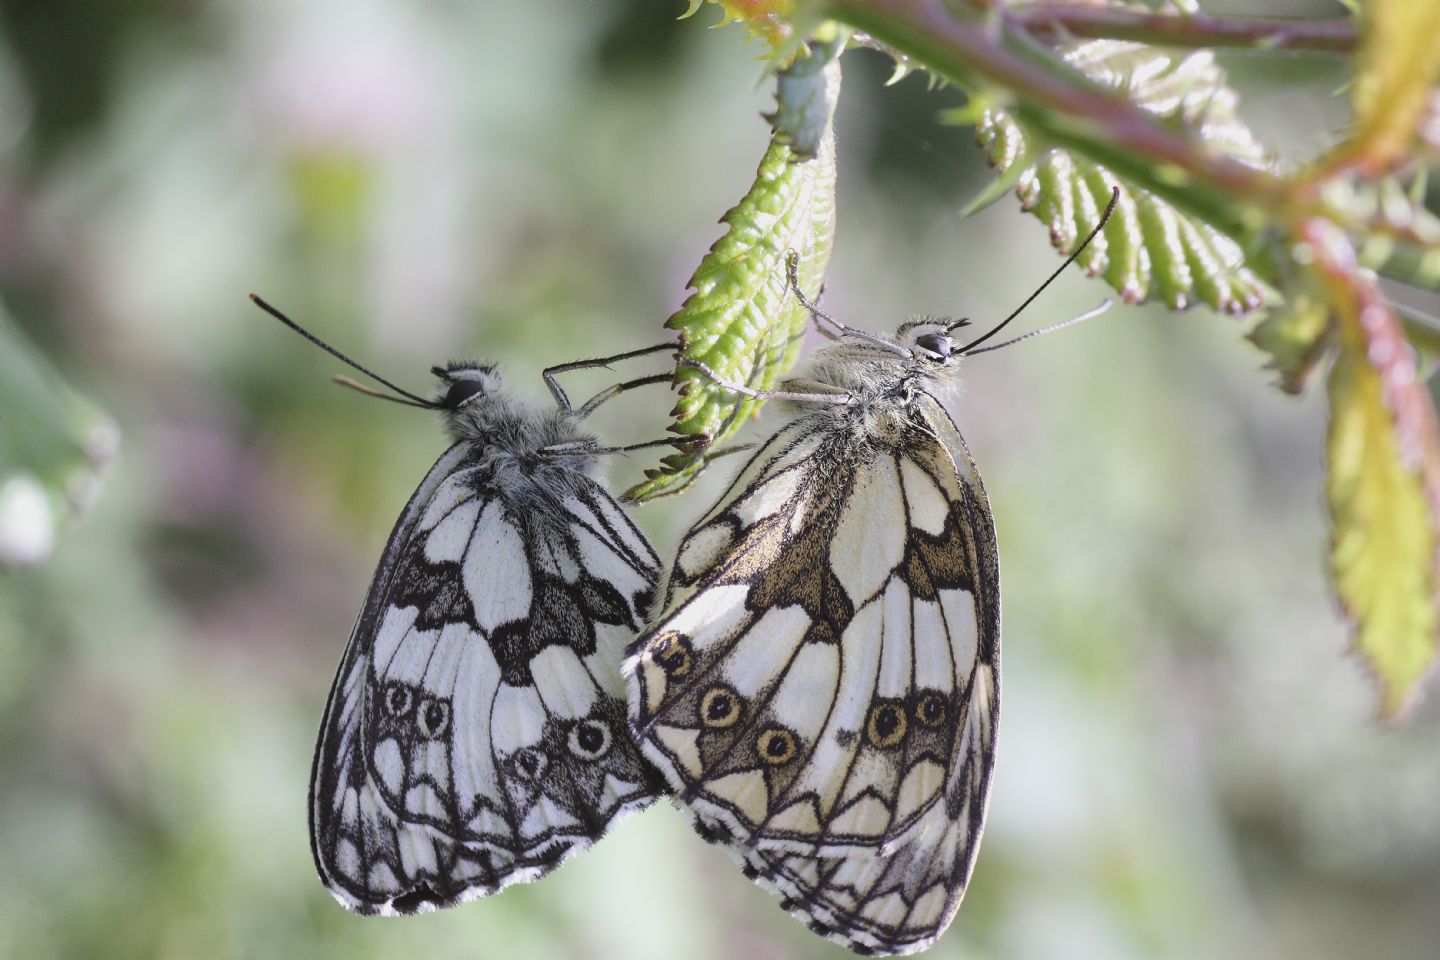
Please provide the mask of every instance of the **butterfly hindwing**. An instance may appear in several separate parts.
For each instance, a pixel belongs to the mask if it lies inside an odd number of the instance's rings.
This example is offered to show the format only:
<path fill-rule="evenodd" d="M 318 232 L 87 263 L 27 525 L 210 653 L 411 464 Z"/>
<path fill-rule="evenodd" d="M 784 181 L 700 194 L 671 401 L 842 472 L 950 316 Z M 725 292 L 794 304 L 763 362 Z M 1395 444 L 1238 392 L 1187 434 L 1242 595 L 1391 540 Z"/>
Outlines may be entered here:
<path fill-rule="evenodd" d="M 616 668 L 651 593 L 657 561 L 645 540 L 609 495 L 592 480 L 571 470 L 544 488 L 512 474 L 501 484 L 475 444 L 461 441 L 445 453 L 423 481 L 392 534 L 333 687 L 315 756 L 311 802 L 312 847 L 322 879 L 341 903 L 361 913 L 408 913 L 467 900 L 543 875 L 569 855 L 593 843 L 619 818 L 653 800 L 653 779 L 625 732 L 623 685 Z"/>
<path fill-rule="evenodd" d="M 999 597 L 995 539 L 985 493 L 960 435 L 940 405 L 922 394 L 898 416 L 860 430 L 836 429 L 832 417 L 799 417 L 757 451 L 725 496 L 683 539 L 668 582 L 663 610 L 638 640 L 627 663 L 632 725 L 644 752 L 688 806 L 700 833 L 727 844 L 754 880 L 782 895 L 785 907 L 831 938 L 863 952 L 911 952 L 930 944 L 952 917 L 969 877 L 988 796 L 998 704 Z"/>

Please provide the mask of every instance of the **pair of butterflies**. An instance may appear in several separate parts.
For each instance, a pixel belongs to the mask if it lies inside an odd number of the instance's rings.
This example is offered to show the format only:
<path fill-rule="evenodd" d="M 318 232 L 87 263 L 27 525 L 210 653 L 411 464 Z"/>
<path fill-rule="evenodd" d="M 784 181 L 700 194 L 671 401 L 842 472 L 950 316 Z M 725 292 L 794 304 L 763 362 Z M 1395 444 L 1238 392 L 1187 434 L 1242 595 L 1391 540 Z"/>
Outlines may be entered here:
<path fill-rule="evenodd" d="M 884 337 L 840 325 L 803 297 L 795 292 L 834 343 L 814 357 L 809 377 L 765 394 L 700 371 L 734 391 L 792 402 L 792 417 L 755 452 L 715 505 L 688 531 L 663 576 L 655 552 L 598 478 L 602 456 L 623 448 L 603 448 L 581 425 L 591 411 L 634 380 L 575 408 L 555 380 L 548 370 L 555 409 L 528 409 L 502 392 L 494 368 L 470 363 L 434 369 L 441 387 L 431 400 L 413 395 L 356 365 L 410 403 L 441 410 L 454 443 L 425 476 L 390 537 L 329 695 L 312 769 L 309 830 L 321 880 L 341 904 L 361 914 L 408 914 L 468 901 L 544 875 L 659 795 L 673 794 L 704 839 L 724 846 L 748 875 L 818 933 L 861 954 L 902 954 L 928 948 L 950 923 L 963 894 L 977 853 L 991 781 L 999 705 L 1000 598 L 996 538 L 983 484 L 943 400 L 963 357 L 1007 324 L 962 347 L 950 338 L 957 325 L 917 320 Z"/>

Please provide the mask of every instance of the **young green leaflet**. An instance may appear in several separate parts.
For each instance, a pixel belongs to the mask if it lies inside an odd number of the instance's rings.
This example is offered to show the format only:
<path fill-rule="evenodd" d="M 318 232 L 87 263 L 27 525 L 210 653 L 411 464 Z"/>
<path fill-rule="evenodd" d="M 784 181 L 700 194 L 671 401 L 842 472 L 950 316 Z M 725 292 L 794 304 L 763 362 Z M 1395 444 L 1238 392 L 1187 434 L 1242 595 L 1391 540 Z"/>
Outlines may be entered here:
<path fill-rule="evenodd" d="M 310 793 L 311 846 L 321 879 L 340 904 L 361 914 L 408 914 L 454 905 L 541 877 L 659 795 L 659 785 L 626 732 L 620 662 L 625 645 L 640 627 L 659 564 L 650 545 L 597 479 L 600 455 L 658 444 L 603 449 L 580 424 L 600 404 L 628 387 L 670 380 L 668 375 L 622 383 L 575 409 L 553 378 L 560 371 L 674 348 L 666 345 L 545 371 L 557 407 L 531 410 L 500 391 L 499 373 L 491 366 L 464 362 L 434 369 L 440 388 L 428 401 L 392 385 L 316 339 L 256 298 L 275 317 L 398 394 L 392 400 L 441 412 L 453 443 L 422 480 L 391 534 L 333 683 L 316 747 Z"/>
<path fill-rule="evenodd" d="M 757 450 L 722 497 L 686 534 L 664 582 L 659 609 L 625 661 L 632 732 L 707 840 L 724 844 L 749 877 L 781 898 L 783 907 L 825 937 L 863 954 L 909 954 L 933 945 L 957 911 L 975 860 L 989 796 L 999 711 L 1000 588 L 996 536 L 984 486 L 944 400 L 957 379 L 958 359 L 1014 343 L 977 349 L 1021 311 L 970 343 L 957 346 L 950 334 L 965 323 L 909 322 L 887 337 L 840 325 L 802 297 L 821 329 L 837 341 L 814 357 L 807 379 L 788 381 L 778 392 L 751 391 L 695 364 L 712 380 L 737 392 L 791 402 L 795 415 Z"/>

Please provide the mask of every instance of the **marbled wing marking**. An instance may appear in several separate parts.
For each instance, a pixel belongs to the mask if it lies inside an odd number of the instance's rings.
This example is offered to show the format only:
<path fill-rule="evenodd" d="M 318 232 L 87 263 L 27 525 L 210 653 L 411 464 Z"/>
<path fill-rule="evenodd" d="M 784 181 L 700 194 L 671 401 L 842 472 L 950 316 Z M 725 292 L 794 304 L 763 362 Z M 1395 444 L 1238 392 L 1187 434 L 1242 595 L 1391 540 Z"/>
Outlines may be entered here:
<path fill-rule="evenodd" d="M 522 521 L 535 584 L 540 585 L 528 615 L 530 657 L 523 672 L 515 670 L 514 709 L 502 712 L 497 702 L 494 725 L 508 712 L 517 717 L 508 741 L 496 744 L 494 754 L 522 844 L 519 859 L 549 867 L 599 838 L 617 819 L 651 802 L 658 794 L 655 777 L 626 733 L 624 701 L 618 667 L 625 644 L 638 628 L 656 576 L 655 557 L 643 537 L 604 489 L 579 476 L 557 511 L 533 511 Z"/>
<path fill-rule="evenodd" d="M 813 456 L 821 437 L 801 419 L 782 427 L 753 454 L 722 493 L 710 510 L 693 525 L 692 529 L 699 529 L 705 526 L 764 480 L 786 472 L 792 467 L 805 465 Z"/>
<path fill-rule="evenodd" d="M 825 844 L 805 854 L 763 843 L 739 854 L 757 882 L 782 896 L 782 906 L 825 936 L 860 953 L 910 954 L 930 946 L 954 917 L 973 866 L 988 801 L 998 709 L 999 584 L 993 530 L 983 490 L 958 432 L 939 406 L 920 408 L 939 444 L 913 443 L 902 456 L 901 477 L 911 476 L 908 460 L 934 480 L 951 503 L 944 524 L 914 524 L 920 531 L 939 535 L 930 541 L 916 536 L 901 578 L 911 599 L 916 681 L 910 694 L 900 788 L 894 799 L 894 816 L 878 850 Z M 919 637 L 934 633 L 936 620 L 946 632 L 950 664 Z M 952 676 L 952 689 L 932 680 Z M 873 730 L 865 731 L 873 749 Z M 956 733 L 955 717 L 963 717 Z"/>
<path fill-rule="evenodd" d="M 665 701 L 686 690 L 717 656 L 710 646 L 721 647 L 741 636 L 753 617 L 746 601 L 750 586 L 743 582 L 716 585 L 712 582 L 731 557 L 745 554 L 744 544 L 735 541 L 746 525 L 727 510 L 735 500 L 750 497 L 751 508 L 760 513 L 793 513 L 797 505 L 795 493 L 783 480 L 787 474 L 804 477 L 821 438 L 797 423 L 782 428 L 753 455 L 713 509 L 695 525 L 679 547 L 679 560 L 671 569 L 665 585 L 663 601 L 670 627 L 666 632 L 648 631 L 634 641 L 622 672 L 631 688 L 632 724 L 638 727 L 654 723 Z M 783 483 L 776 490 L 787 494 L 762 505 L 753 493 L 778 477 Z M 705 667 L 700 666 L 690 639 L 692 635 L 704 642 Z M 702 596 L 696 596 L 702 586 L 709 585 Z M 773 532 L 766 543 L 776 540 Z"/>
<path fill-rule="evenodd" d="M 725 845 L 756 881 L 782 896 L 782 905 L 831 939 L 861 953 L 911 953 L 930 945 L 954 915 L 973 864 L 988 797 L 998 705 L 999 584 L 993 528 L 982 485 L 958 431 L 939 405 L 922 396 L 911 410 L 921 422 L 901 431 L 894 448 L 857 464 L 851 451 L 837 450 L 823 467 L 831 478 L 846 463 L 854 480 L 831 502 L 804 483 L 796 484 L 781 507 L 745 529 L 722 501 L 687 538 L 687 543 L 717 523 L 729 523 L 731 535 L 708 547 L 708 565 L 685 570 L 688 582 L 640 639 L 628 667 L 633 722 L 643 748 L 687 803 L 700 835 Z M 854 607 L 838 634 L 838 661 L 833 668 L 799 658 L 810 642 L 783 637 L 778 647 L 789 655 L 773 682 L 763 683 L 779 654 L 731 669 L 730 661 L 756 644 L 749 631 L 766 612 L 814 609 L 800 600 L 826 572 L 812 564 L 808 577 L 781 562 L 781 572 L 803 586 L 766 594 L 793 599 L 757 602 L 777 557 L 792 557 L 790 549 L 764 551 L 765 565 L 744 554 L 781 514 L 797 540 L 817 525 L 832 535 L 842 521 L 852 529 L 845 539 L 862 549 L 830 550 L 827 566 Z M 697 703 L 717 678 L 738 679 L 757 692 L 740 700 L 727 751 L 715 754 L 713 732 L 695 724 Z M 820 727 L 796 719 L 784 679 L 790 670 L 834 677 L 835 689 L 813 706 Z M 749 717 L 750 731 L 797 733 L 794 753 L 784 737 L 770 739 L 786 763 L 742 765 L 733 753 L 745 739 L 740 717 Z M 871 515 L 896 515 L 893 500 L 867 511 L 862 501 L 868 491 L 882 499 L 898 494 L 902 545 L 866 522 Z M 719 614 L 720 628 L 710 630 L 695 608 Z M 890 568 L 877 577 L 872 561 L 889 556 Z M 751 484 L 765 483 L 765 471 L 754 471 Z M 754 577 L 735 577 L 734 570 L 758 570 Z M 742 487 L 728 494 L 730 502 L 744 499 Z M 769 820 L 753 826 L 763 809 Z"/>
<path fill-rule="evenodd" d="M 341 903 L 360 913 L 413 913 L 482 896 L 509 884 L 535 879 L 599 837 L 616 819 L 654 799 L 654 778 L 624 733 L 624 709 L 617 668 L 626 641 L 640 625 L 640 610 L 655 576 L 654 554 L 608 493 L 578 474 L 569 501 L 585 508 L 575 520 L 547 490 L 527 495 L 528 512 L 513 509 L 466 460 L 466 445 L 456 445 L 441 458 L 412 498 L 390 539 L 328 704 L 312 781 L 312 846 L 322 878 Z"/>
<path fill-rule="evenodd" d="M 382 555 L 365 604 L 340 665 L 327 704 L 312 768 L 310 815 L 311 849 L 322 881 L 341 904 L 359 913 L 409 913 L 482 895 L 523 877 L 505 858 L 490 850 L 469 850 L 434 834 L 429 827 L 404 822 L 382 797 L 367 742 L 373 654 L 382 653 L 387 664 L 398 660 L 420 680 L 427 676 L 418 659 L 400 653 L 405 636 L 413 630 L 418 609 L 394 611 L 389 599 L 396 584 L 404 579 L 416 551 L 424 551 L 425 535 L 473 498 L 484 477 L 468 461 L 472 448 L 463 442 L 448 449 L 431 468 L 402 513 Z M 412 750 L 408 758 L 394 740 L 382 772 L 397 787 L 403 786 L 407 765 L 418 758 Z M 453 533 L 448 529 L 436 542 L 441 555 L 453 551 Z M 428 773 L 436 768 L 434 756 L 422 751 L 418 759 Z M 416 795 L 417 802 L 434 802 Z"/>
<path fill-rule="evenodd" d="M 697 594 L 655 625 L 649 633 L 663 644 L 684 643 L 689 662 L 681 684 L 661 664 L 667 649 L 660 645 L 638 661 L 639 689 L 664 693 L 643 705 L 650 727 L 670 730 L 642 744 L 697 815 L 742 838 L 804 848 L 819 842 L 880 847 L 909 825 L 938 792 L 937 772 L 950 756 L 934 728 L 907 721 L 921 689 L 940 698 L 929 706 L 954 713 L 957 679 L 940 602 L 912 597 L 911 578 L 919 575 L 929 596 L 943 583 L 949 596 L 965 583 L 930 555 L 963 552 L 965 544 L 953 521 L 917 548 L 910 540 L 899 453 L 881 453 L 854 468 L 850 482 L 812 480 L 809 498 L 792 497 L 788 504 L 811 508 L 801 520 L 780 509 L 741 534 L 741 549 L 780 528 L 794 531 L 794 543 L 821 544 L 820 560 L 792 543 L 747 591 L 735 595 L 734 572 L 747 558 L 721 557 Z M 869 591 L 838 637 L 817 617 L 828 579 L 848 606 L 854 593 L 845 586 Z M 736 716 L 710 714 L 733 694 Z M 730 596 L 728 617 L 711 598 Z M 767 734 L 772 756 L 761 756 L 760 741 Z M 740 601 L 749 615 L 735 619 Z"/>
<path fill-rule="evenodd" d="M 824 557 L 856 606 L 866 603 L 882 590 L 905 555 L 906 543 L 910 533 L 896 460 L 891 456 L 882 455 L 857 470 L 854 486 L 835 527 L 829 534 Z"/>
<path fill-rule="evenodd" d="M 660 561 L 648 542 L 614 499 L 598 486 L 588 483 L 580 483 L 562 503 L 572 525 L 587 529 L 595 536 L 607 544 L 611 551 L 631 569 L 653 585 Z M 643 612 L 644 604 L 636 606 Z"/>
<path fill-rule="evenodd" d="M 664 627 L 641 637 L 627 669 L 633 679 L 636 729 L 662 728 L 653 743 L 657 761 L 677 781 L 700 760 L 693 750 L 703 753 L 703 766 L 725 771 L 731 758 L 742 769 L 756 766 L 759 737 L 766 732 L 764 705 L 786 673 L 783 665 L 766 673 L 749 657 L 734 657 L 732 648 L 750 636 L 759 655 L 789 659 L 797 653 L 801 637 L 825 643 L 850 617 L 849 599 L 825 562 L 821 537 L 843 505 L 843 493 L 825 489 L 814 477 L 815 457 L 797 458 L 787 437 L 768 442 L 751 461 L 763 464 L 752 489 L 734 488 L 733 501 L 744 506 L 744 517 L 723 509 L 713 512 L 709 524 L 729 526 L 737 534 L 703 576 L 703 590 L 672 589 L 670 613 L 660 620 Z M 714 802 L 765 814 L 757 804 L 765 799 L 752 776 L 722 782 Z M 767 616 L 783 619 L 794 642 L 772 633 L 779 621 L 758 626 Z M 744 697 L 755 697 L 755 709 L 739 710 L 741 695 L 731 681 L 745 688 Z M 771 597 L 793 581 L 797 590 L 778 603 Z M 674 731 L 695 730 L 694 738 Z M 737 707 L 733 716 L 725 712 L 728 705 Z"/>
<path fill-rule="evenodd" d="M 484 896 L 510 884 L 535 878 L 536 868 L 519 866 L 496 850 L 470 848 L 438 836 L 427 828 L 395 819 L 369 780 L 348 786 L 337 800 L 337 810 L 318 840 L 329 844 L 324 878 L 333 895 L 346 907 L 362 914 L 401 915 L 423 912 Z"/>
<path fill-rule="evenodd" d="M 965 891 L 974 862 L 984 818 L 995 730 L 995 671 L 988 665 L 979 665 L 951 780 L 945 789 L 945 803 L 932 806 L 917 825 L 883 854 L 874 850 L 822 847 L 801 854 L 761 845 L 748 849 L 733 846 L 730 851 L 755 882 L 780 896 L 782 907 L 823 936 L 860 954 L 913 954 L 931 946 L 952 920 Z"/>
<path fill-rule="evenodd" d="M 908 587 L 903 575 L 908 523 L 899 489 L 899 466 L 892 455 L 883 455 L 862 469 L 845 516 L 889 516 L 903 536 L 888 543 L 888 551 L 839 549 L 832 551 L 831 562 L 850 583 L 866 582 L 872 592 L 841 639 L 842 658 L 853 667 L 844 674 L 848 685 L 837 688 L 829 722 L 813 753 L 780 803 L 788 806 L 808 798 L 817 808 L 817 828 L 812 835 L 776 835 L 771 842 L 880 846 L 894 827 L 897 796 L 908 774 L 904 752 L 912 734 L 906 699 L 915 682 L 915 632 Z M 872 565 L 885 567 L 882 576 L 858 571 Z M 948 672 L 935 680 L 949 686 Z"/>
<path fill-rule="evenodd" d="M 532 606 L 534 590 L 528 546 L 518 521 L 510 507 L 498 497 L 486 503 L 476 522 L 461 568 L 461 580 L 470 599 L 475 623 L 483 633 L 491 636 L 499 626 L 525 622 Z"/>
<path fill-rule="evenodd" d="M 770 441 L 754 458 L 765 465 L 750 488 L 734 488 L 731 505 L 712 512 L 710 525 L 727 525 L 736 535 L 701 577 L 699 591 L 686 593 L 642 640 L 634 665 L 639 727 L 660 732 L 642 744 L 685 798 L 741 836 L 759 833 L 772 812 L 771 793 L 788 785 L 834 698 L 839 667 L 836 655 L 818 656 L 812 645 L 832 648 L 852 616 L 852 601 L 829 562 L 829 542 L 850 495 L 850 480 L 821 451 L 835 444 L 811 438 L 808 459 L 794 457 L 795 446 L 783 439 Z M 813 710 L 801 721 L 794 714 L 801 691 Z M 818 677 L 792 672 L 796 661 L 809 670 L 824 662 Z M 677 672 L 676 650 L 685 662 Z"/>
<path fill-rule="evenodd" d="M 672 609 L 684 601 L 707 578 L 713 574 L 720 558 L 735 553 L 733 541 L 738 533 L 750 527 L 758 520 L 780 511 L 793 512 L 797 494 L 801 494 L 812 463 L 824 436 L 803 428 L 803 421 L 781 429 L 754 454 L 714 507 L 694 525 L 682 543 L 663 598 L 665 609 Z"/>

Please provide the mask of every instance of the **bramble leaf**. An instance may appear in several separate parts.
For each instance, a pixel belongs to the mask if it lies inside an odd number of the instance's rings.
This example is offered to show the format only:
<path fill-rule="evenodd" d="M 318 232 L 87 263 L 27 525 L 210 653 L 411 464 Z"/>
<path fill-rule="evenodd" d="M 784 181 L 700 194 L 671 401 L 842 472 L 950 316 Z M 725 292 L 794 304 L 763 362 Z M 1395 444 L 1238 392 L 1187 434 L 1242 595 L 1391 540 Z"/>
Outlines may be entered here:
<path fill-rule="evenodd" d="M 793 98 L 776 110 L 794 128 L 776 130 L 747 195 L 721 219 L 730 228 L 703 259 L 688 284 L 694 292 L 665 325 L 680 332 L 681 357 L 701 363 L 730 380 L 759 390 L 771 387 L 797 360 L 808 316 L 788 290 L 784 260 L 791 249 L 800 252 L 799 280 L 802 288 L 813 295 L 818 289 L 829 257 L 835 226 L 835 156 L 832 120 L 840 82 L 839 62 L 832 58 L 821 72 L 807 68 L 808 82 L 781 86 Z M 668 457 L 624 496 L 638 502 L 681 491 L 703 468 L 707 454 L 759 411 L 759 403 L 716 385 L 694 368 L 679 366 L 675 381 L 680 390 L 671 430 L 696 442 L 689 448 Z M 802 159 L 790 145 L 794 130 L 817 127 L 825 132 L 816 140 L 814 157 Z M 797 106 L 820 117 L 796 117 Z"/>
<path fill-rule="evenodd" d="M 64 525 L 87 507 L 97 497 L 104 469 L 115 453 L 120 434 L 112 421 L 62 381 L 36 347 L 0 312 L 0 568 L 38 565 L 47 560 Z"/>
<path fill-rule="evenodd" d="M 749 36 L 763 39 L 773 48 L 782 45 L 790 35 L 789 17 L 794 11 L 794 0 L 709 0 L 721 8 L 721 20 L 715 26 L 736 22 L 743 24 Z M 691 6 L 681 17 L 692 16 L 701 6 L 703 0 L 689 0 Z"/>
<path fill-rule="evenodd" d="M 1349 177 L 1334 177 L 1323 183 L 1322 190 L 1325 203 L 1340 216 L 1364 229 L 1365 240 L 1359 251 L 1361 263 L 1393 279 L 1432 290 L 1440 289 L 1440 218 L 1424 205 L 1428 176 L 1423 168 L 1408 184 L 1388 175 L 1372 182 Z"/>
<path fill-rule="evenodd" d="M 1339 149 L 1342 156 L 1355 159 L 1370 177 L 1387 171 L 1406 155 L 1420 133 L 1424 119 L 1437 113 L 1434 86 L 1440 74 L 1440 4 L 1410 0 L 1373 0 L 1365 6 L 1362 18 L 1362 46 L 1356 58 L 1356 73 L 1353 85 L 1355 120 L 1348 142 Z"/>
<path fill-rule="evenodd" d="M 1278 386 L 1287 393 L 1299 394 L 1313 371 L 1323 358 L 1330 343 L 1330 307 L 1316 291 L 1291 292 L 1286 303 L 1276 308 L 1258 322 L 1247 338 L 1271 357 L 1267 366 L 1279 373 Z"/>
<path fill-rule="evenodd" d="M 1240 245 L 1210 224 L 1188 216 L 1151 191 L 1129 182 L 1102 165 L 1060 148 L 1046 148 L 1039 138 L 1003 109 L 987 107 L 976 126 L 979 140 L 1002 175 L 1023 165 L 1015 189 L 1021 203 L 1049 226 L 1052 244 L 1066 254 L 1092 229 L 1116 185 L 1121 191 L 1115 214 L 1077 262 L 1092 275 L 1101 276 L 1126 302 L 1139 303 L 1156 297 L 1178 311 L 1200 302 L 1227 313 L 1242 314 L 1260 307 L 1267 300 L 1264 286 L 1246 265 Z M 1210 147 L 1255 167 L 1270 165 L 1264 148 L 1237 116 L 1237 97 L 1208 50 L 1176 54 L 1126 41 L 1099 40 L 1078 44 L 1064 54 L 1065 59 L 1096 82 L 1124 91 L 1142 108 L 1197 131 Z"/>
<path fill-rule="evenodd" d="M 1353 255 L 1337 228 L 1311 223 L 1306 232 L 1335 307 L 1339 350 L 1329 378 L 1330 422 L 1327 438 L 1326 497 L 1332 520 L 1331 574 L 1337 595 L 1355 626 L 1355 649 L 1366 661 L 1381 686 L 1381 716 L 1394 720 L 1410 702 L 1417 682 L 1434 663 L 1440 620 L 1440 542 L 1435 524 L 1440 500 L 1440 430 L 1425 382 L 1417 377 L 1415 353 L 1406 342 L 1401 326 L 1371 281 L 1354 271 Z"/>

